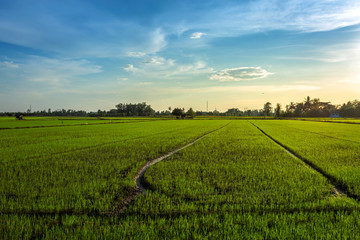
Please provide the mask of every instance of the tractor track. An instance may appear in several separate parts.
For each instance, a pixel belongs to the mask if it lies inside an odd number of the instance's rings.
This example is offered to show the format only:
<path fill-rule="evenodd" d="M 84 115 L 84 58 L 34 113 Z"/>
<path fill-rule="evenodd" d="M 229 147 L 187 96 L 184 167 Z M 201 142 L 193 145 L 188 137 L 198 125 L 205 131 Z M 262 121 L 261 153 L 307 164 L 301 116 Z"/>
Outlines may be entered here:
<path fill-rule="evenodd" d="M 136 187 L 135 191 L 132 192 L 119 204 L 117 209 L 109 214 L 110 215 L 118 215 L 122 213 L 142 194 L 146 194 L 146 186 L 144 186 L 144 180 L 143 178 L 145 173 L 148 169 L 151 166 L 156 164 L 165 159 L 186 148 L 194 144 L 206 136 L 227 126 L 232 122 L 230 122 L 221 127 L 211 131 L 204 134 L 187 144 L 175 149 L 172 151 L 166 154 L 154 159 L 149 161 L 144 165 L 140 168 L 136 175 L 135 174 L 134 180 Z"/>
<path fill-rule="evenodd" d="M 355 200 L 357 203 L 359 200 L 359 198 L 349 192 L 348 187 L 340 183 L 339 182 L 336 178 L 327 173 L 321 168 L 302 156 L 295 152 L 291 149 L 274 138 L 259 127 L 253 123 L 249 121 L 249 123 L 250 123 L 255 127 L 263 134 L 275 143 L 281 147 L 285 151 L 295 159 L 302 163 L 304 166 L 310 170 L 322 175 L 324 177 L 328 180 L 332 187 L 332 190 L 336 197 L 348 197 Z M 355 203 L 349 202 L 353 205 Z"/>

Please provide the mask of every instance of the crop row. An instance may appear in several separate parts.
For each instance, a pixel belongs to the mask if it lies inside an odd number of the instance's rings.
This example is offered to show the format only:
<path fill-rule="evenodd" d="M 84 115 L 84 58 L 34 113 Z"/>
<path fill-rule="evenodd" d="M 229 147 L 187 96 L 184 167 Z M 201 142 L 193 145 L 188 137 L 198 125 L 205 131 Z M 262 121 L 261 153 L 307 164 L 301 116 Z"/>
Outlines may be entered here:
<path fill-rule="evenodd" d="M 137 224 L 149 229 L 147 233 L 169 238 L 228 238 L 240 237 L 246 239 L 292 238 L 311 239 L 315 238 L 356 237 L 354 230 L 360 225 L 356 219 L 358 207 L 356 202 L 346 197 L 339 198 L 334 196 L 331 185 L 322 175 L 310 170 L 283 150 L 246 121 L 236 121 L 227 127 L 207 136 L 192 146 L 166 160 L 151 167 L 145 175 L 145 183 L 150 190 L 135 203 L 127 212 L 127 228 L 132 230 L 132 234 L 140 232 L 132 227 Z M 336 231 L 332 231 L 331 227 L 335 227 Z"/>
<path fill-rule="evenodd" d="M 20 129 L 1 131 L 0 148 L 2 155 L 1 161 L 4 162 L 11 161 L 11 162 L 34 158 L 51 156 L 55 154 L 57 155 L 70 152 L 95 148 L 111 144 L 115 144 L 130 140 L 134 140 L 146 137 L 155 136 L 161 137 L 161 135 L 175 134 L 178 130 L 180 134 L 185 135 L 182 131 L 191 132 L 191 125 L 184 124 L 174 121 L 163 121 L 161 122 L 144 122 L 133 124 L 118 125 L 72 126 L 61 128 Z M 192 126 L 202 126 L 199 122 L 194 121 Z"/>
<path fill-rule="evenodd" d="M 357 202 L 346 197 L 338 197 L 333 194 L 331 185 L 325 177 L 315 171 L 309 170 L 247 121 L 234 121 L 222 129 L 229 121 L 165 121 L 130 124 L 122 128 L 118 125 L 112 128 L 98 125 L 91 128 L 94 135 L 87 131 L 89 126 L 73 130 L 75 135 L 80 133 L 79 139 L 62 137 L 62 132 L 49 134 L 50 143 L 59 137 L 63 143 L 74 140 L 74 145 L 86 144 L 86 137 L 90 141 L 98 135 L 100 144 L 109 136 L 114 143 L 53 156 L 11 159 L 3 164 L 7 169 L 0 172 L 3 187 L 1 194 L 6 194 L 6 199 L 2 198 L 1 232 L 5 238 L 90 238 L 153 239 L 158 238 L 181 239 L 212 239 L 216 238 L 241 239 L 356 239 L 360 226 Z M 317 140 L 331 138 L 334 145 L 358 144 L 355 129 L 345 128 L 341 129 L 331 128 L 312 128 L 304 122 L 271 120 L 261 121 L 250 120 L 270 132 L 274 137 L 287 139 L 299 134 L 297 141 L 305 135 L 318 136 Z M 133 178 L 138 170 L 145 162 L 186 143 L 205 133 L 219 128 L 193 145 L 150 167 L 144 176 L 144 182 L 148 193 L 140 196 L 121 216 L 109 216 L 102 214 L 111 211 L 124 196 L 135 189 Z M 39 135 L 38 146 L 46 145 L 46 138 Z M 290 140 L 292 146 L 303 143 Z M 327 123 L 308 123 L 322 126 Z M 52 152 L 52 145 L 45 152 Z"/>
<path fill-rule="evenodd" d="M 138 123 L 137 128 L 133 123 L 132 134 L 115 134 L 128 131 L 124 125 L 121 130 L 119 125 L 109 128 L 109 126 L 100 126 L 91 129 L 98 131 L 99 136 L 94 133 L 90 135 L 89 128 L 79 128 L 72 134 L 81 135 L 81 138 L 64 138 L 61 142 L 55 138 L 62 138 L 64 133 L 59 130 L 53 133 L 54 141 L 35 143 L 38 139 L 34 138 L 34 147 L 29 150 L 40 148 L 44 152 L 39 157 L 20 160 L 18 156 L 9 154 L 19 152 L 26 155 L 29 149 L 27 145 L 22 144 L 17 146 L 15 144 L 7 148 L 7 160 L 2 159 L 0 172 L 1 180 L 1 200 L 0 211 L 19 213 L 67 212 L 81 213 L 88 212 L 103 213 L 112 210 L 113 206 L 135 188 L 133 178 L 136 172 L 145 162 L 184 144 L 209 131 L 222 126 L 226 122 L 218 121 L 207 121 L 202 123 L 195 121 L 181 123 L 187 127 L 184 128 L 174 121 L 172 132 L 163 133 L 165 128 L 172 126 L 165 123 L 158 127 L 156 122 L 148 123 L 147 130 L 142 123 Z M 116 139 L 116 143 L 101 146 L 63 154 L 49 155 L 46 151 L 53 151 L 55 147 L 61 150 L 73 145 L 78 147 L 88 142 L 95 143 L 102 142 L 107 130 L 108 138 Z M 35 136 L 27 135 L 22 137 L 30 140 Z M 115 132 L 110 137 L 110 131 Z"/>
<path fill-rule="evenodd" d="M 360 199 L 360 145 L 360 128 L 358 125 L 311 122 L 287 121 L 252 121 L 268 134 L 313 164 L 325 173 L 335 179 L 336 183 L 340 185 L 347 190 L 349 194 L 354 196 L 355 198 Z"/>
<path fill-rule="evenodd" d="M 13 117 L 0 117 L 0 130 L 6 129 L 27 128 L 49 127 L 64 126 L 88 125 L 100 124 L 119 123 L 125 123 L 138 122 L 158 120 L 160 119 L 148 118 L 101 118 L 103 119 L 95 118 L 84 118 L 86 117 L 78 118 L 67 118 L 63 117 L 58 118 L 50 117 L 28 117 L 24 120 L 18 120 Z"/>

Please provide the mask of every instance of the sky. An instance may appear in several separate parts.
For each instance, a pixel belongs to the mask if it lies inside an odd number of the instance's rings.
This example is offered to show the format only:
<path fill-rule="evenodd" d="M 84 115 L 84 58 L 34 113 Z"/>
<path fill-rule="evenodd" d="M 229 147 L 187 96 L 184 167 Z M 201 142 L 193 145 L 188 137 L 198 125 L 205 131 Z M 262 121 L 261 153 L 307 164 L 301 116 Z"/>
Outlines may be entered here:
<path fill-rule="evenodd" d="M 137 0 L 78 1 L 74 0 L 0 0 L 0 112 L 26 111 L 31 104 L 31 110 L 56 109 L 70 109 L 92 111 L 113 109 L 117 103 L 134 103 L 145 102 L 159 111 L 177 107 L 202 111 L 209 110 L 225 111 L 230 108 L 237 108 L 241 110 L 262 108 L 265 102 L 280 103 L 283 107 L 291 102 L 301 102 L 308 96 L 337 104 L 360 98 L 360 0 L 276 0 L 208 1 L 184 0 L 159 1 Z"/>

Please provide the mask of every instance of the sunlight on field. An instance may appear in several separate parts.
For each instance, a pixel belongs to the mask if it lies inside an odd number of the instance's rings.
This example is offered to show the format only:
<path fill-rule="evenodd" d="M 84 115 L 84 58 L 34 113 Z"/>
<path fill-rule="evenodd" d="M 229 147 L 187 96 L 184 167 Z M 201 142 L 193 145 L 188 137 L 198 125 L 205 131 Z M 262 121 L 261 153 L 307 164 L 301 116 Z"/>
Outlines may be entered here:
<path fill-rule="evenodd" d="M 1 219 L 0 232 L 5 239 L 54 238 L 113 238 L 119 236 L 126 238 L 203 238 L 224 237 L 235 238 L 240 234 L 245 238 L 297 238 L 306 239 L 330 237 L 357 237 L 360 191 L 359 165 L 360 161 L 360 125 L 356 123 L 317 122 L 297 120 L 245 119 L 180 120 L 129 122 L 114 124 L 75 125 L 32 127 L 0 130 L 1 167 L 0 172 L 1 188 L 0 209 Z M 147 193 L 139 196 L 134 180 L 137 171 L 147 162 L 190 142 L 204 134 L 208 134 L 194 144 L 149 168 L 142 181 Z M 260 129 L 309 163 L 309 168 L 266 136 Z M 127 205 L 125 200 L 134 195 L 138 196 L 133 204 Z M 345 191 L 340 195 L 334 191 L 335 185 Z M 39 119 L 38 121 L 59 121 L 55 119 Z"/>

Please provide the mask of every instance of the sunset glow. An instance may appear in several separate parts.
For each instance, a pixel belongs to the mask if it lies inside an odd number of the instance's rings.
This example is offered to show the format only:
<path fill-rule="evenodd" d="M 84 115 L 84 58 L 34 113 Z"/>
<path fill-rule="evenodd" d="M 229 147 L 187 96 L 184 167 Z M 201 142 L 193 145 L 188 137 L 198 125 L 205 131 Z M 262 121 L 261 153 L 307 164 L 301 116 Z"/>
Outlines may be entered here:
<path fill-rule="evenodd" d="M 210 110 L 224 110 L 234 107 L 241 109 L 250 108 L 261 108 L 266 101 L 285 105 L 292 101 L 302 101 L 307 95 L 337 104 L 360 98 L 360 16 L 360 2 L 354 0 L 314 1 L 310 0 L 280 1 L 212 1 L 208 2 L 180 1 L 51 1 L 23 1 L 13 0 L 0 2 L 0 111 L 24 111 L 32 104 L 34 110 L 68 108 L 92 111 L 114 108 L 115 104 L 122 102 L 146 102 L 157 110 L 163 110 L 171 106 L 205 110 L 207 100 Z"/>

